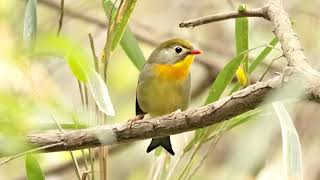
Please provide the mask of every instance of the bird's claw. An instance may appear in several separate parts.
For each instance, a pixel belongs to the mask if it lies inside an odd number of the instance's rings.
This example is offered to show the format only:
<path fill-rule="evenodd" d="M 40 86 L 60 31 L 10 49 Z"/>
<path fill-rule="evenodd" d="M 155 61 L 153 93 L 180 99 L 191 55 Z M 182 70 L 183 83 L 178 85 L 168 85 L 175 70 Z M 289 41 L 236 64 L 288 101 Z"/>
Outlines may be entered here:
<path fill-rule="evenodd" d="M 136 116 L 132 119 L 131 119 L 128 121 L 129 125 L 129 129 L 131 130 L 134 123 L 139 120 L 143 119 L 145 114 L 140 114 Z"/>

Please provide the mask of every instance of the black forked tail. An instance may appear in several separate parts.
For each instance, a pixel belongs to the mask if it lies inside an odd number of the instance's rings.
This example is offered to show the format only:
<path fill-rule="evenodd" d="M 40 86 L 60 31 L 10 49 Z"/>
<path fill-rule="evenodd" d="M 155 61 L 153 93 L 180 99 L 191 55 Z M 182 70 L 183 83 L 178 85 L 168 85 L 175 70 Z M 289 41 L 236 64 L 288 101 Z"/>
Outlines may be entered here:
<path fill-rule="evenodd" d="M 174 152 L 171 145 L 170 136 L 165 136 L 167 137 L 156 138 L 152 139 L 152 140 L 150 144 L 147 149 L 147 153 L 151 152 L 153 150 L 159 146 L 161 146 L 169 152 L 172 156 L 176 154 Z"/>

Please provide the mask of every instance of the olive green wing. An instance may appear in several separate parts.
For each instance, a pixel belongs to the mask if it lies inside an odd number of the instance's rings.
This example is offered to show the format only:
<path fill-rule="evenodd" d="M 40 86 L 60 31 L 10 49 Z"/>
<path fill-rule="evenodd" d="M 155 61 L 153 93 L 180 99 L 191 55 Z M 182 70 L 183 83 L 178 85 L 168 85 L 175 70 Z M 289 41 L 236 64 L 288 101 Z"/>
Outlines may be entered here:
<path fill-rule="evenodd" d="M 145 114 L 146 114 L 141 108 L 139 105 L 138 100 L 136 95 L 136 106 L 135 104 L 136 115 Z"/>

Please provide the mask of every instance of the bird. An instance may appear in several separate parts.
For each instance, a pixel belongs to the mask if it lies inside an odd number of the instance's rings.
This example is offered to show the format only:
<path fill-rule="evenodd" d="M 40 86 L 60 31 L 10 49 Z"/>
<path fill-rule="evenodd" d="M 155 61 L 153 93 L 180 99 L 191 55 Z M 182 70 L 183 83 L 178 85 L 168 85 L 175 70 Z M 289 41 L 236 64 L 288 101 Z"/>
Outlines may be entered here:
<path fill-rule="evenodd" d="M 191 95 L 191 82 L 190 67 L 194 60 L 195 55 L 202 54 L 202 51 L 195 49 L 191 42 L 180 38 L 174 38 L 163 42 L 151 53 L 140 72 L 136 92 L 136 115 L 149 114 L 150 117 L 155 117 L 178 111 L 185 110 L 188 108 Z M 171 146 L 170 136 L 163 137 L 153 138 L 147 149 L 147 153 L 148 153 L 160 146 L 161 146 L 174 157 L 175 153 Z"/>

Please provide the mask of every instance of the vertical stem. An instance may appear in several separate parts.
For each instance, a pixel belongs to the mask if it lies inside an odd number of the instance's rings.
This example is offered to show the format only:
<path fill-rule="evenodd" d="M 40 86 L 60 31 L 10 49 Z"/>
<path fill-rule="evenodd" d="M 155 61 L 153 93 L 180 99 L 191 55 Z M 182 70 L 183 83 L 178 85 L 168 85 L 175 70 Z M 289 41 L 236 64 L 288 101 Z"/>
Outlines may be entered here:
<path fill-rule="evenodd" d="M 99 72 L 99 62 L 96 54 L 93 37 L 91 33 L 88 33 L 89 41 L 90 41 L 90 45 L 91 49 L 96 72 Z M 93 149 L 89 148 L 90 160 L 92 176 L 92 180 L 96 179 L 95 178 L 95 165 L 94 167 L 95 159 L 95 150 L 97 150 L 98 149 Z M 94 104 L 95 118 L 93 119 L 96 119 L 96 122 L 91 123 L 93 124 L 99 124 L 99 119 L 100 114 L 97 106 L 95 102 Z M 100 151 L 100 147 L 99 149 L 99 164 L 100 170 L 101 172 L 100 159 L 101 155 Z M 87 91 L 87 89 L 84 90 Z M 87 97 L 86 98 L 87 100 Z"/>
<path fill-rule="evenodd" d="M 73 164 L 75 168 L 75 173 L 78 179 L 79 180 L 81 180 L 81 175 L 79 166 L 75 157 L 74 156 L 73 152 L 71 151 L 69 151 L 72 159 Z M 56 119 L 52 117 L 52 118 L 55 122 L 58 127 L 59 131 L 62 132 L 63 132 L 63 130 L 59 123 Z"/>
<path fill-rule="evenodd" d="M 64 0 L 61 0 L 60 7 L 60 13 L 59 24 L 57 34 L 57 36 L 59 36 L 62 28 L 64 15 Z"/>

